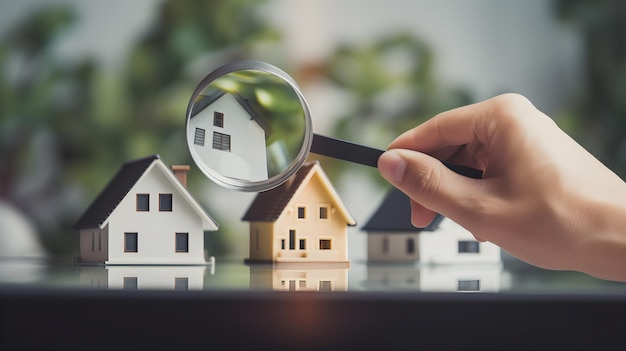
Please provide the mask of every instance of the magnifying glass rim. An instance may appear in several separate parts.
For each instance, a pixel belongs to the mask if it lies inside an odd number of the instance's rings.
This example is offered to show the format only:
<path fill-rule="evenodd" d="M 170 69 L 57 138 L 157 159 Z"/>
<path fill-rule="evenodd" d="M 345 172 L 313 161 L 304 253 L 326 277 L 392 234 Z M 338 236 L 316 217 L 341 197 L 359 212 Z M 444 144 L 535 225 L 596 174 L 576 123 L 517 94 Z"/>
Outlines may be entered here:
<path fill-rule="evenodd" d="M 251 192 L 258 192 L 272 189 L 282 184 L 298 171 L 304 162 L 305 162 L 310 150 L 312 141 L 312 121 L 308 105 L 300 89 L 294 80 L 286 72 L 275 66 L 265 62 L 249 60 L 231 62 L 219 67 L 203 78 L 198 84 L 189 101 L 186 114 L 185 135 L 188 148 L 193 160 L 199 169 L 210 179 L 215 183 L 227 189 Z M 286 169 L 279 174 L 262 181 L 246 181 L 223 176 L 210 168 L 206 164 L 194 149 L 189 139 L 189 132 L 191 115 L 193 106 L 196 99 L 207 86 L 216 79 L 225 75 L 237 71 L 258 71 L 274 75 L 284 80 L 297 95 L 301 103 L 303 109 L 305 121 L 305 130 L 303 144 L 296 157 Z"/>

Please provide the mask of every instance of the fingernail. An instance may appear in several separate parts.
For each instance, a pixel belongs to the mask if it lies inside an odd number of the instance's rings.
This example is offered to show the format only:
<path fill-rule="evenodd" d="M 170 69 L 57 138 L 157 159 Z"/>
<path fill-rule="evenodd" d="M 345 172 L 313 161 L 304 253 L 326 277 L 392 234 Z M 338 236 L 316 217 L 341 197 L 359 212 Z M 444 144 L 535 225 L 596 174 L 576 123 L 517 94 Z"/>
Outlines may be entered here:
<path fill-rule="evenodd" d="M 401 157 L 397 151 L 393 150 L 390 150 L 383 153 L 380 157 L 378 161 L 378 165 L 379 171 L 384 178 L 393 183 L 396 184 L 400 183 L 402 181 L 406 168 L 406 164 L 405 160 Z"/>

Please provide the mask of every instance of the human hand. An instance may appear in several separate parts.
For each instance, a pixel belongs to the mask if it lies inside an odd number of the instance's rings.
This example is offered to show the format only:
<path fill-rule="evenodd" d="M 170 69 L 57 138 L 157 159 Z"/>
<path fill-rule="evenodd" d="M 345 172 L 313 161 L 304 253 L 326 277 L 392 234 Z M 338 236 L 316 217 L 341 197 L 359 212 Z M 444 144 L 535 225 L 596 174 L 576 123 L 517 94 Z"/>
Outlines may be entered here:
<path fill-rule="evenodd" d="M 444 112 L 399 136 L 379 159 L 378 165 L 381 175 L 411 198 L 412 221 L 415 226 L 423 227 L 432 221 L 436 212 L 450 218 L 470 231 L 479 240 L 492 242 L 516 257 L 531 264 L 550 269 L 582 271 L 601 278 L 626 281 L 626 183 L 561 130 L 553 120 L 538 110 L 523 96 L 515 94 L 504 94 L 479 103 Z M 483 179 L 474 179 L 462 176 L 448 169 L 438 159 L 484 170 Z"/>

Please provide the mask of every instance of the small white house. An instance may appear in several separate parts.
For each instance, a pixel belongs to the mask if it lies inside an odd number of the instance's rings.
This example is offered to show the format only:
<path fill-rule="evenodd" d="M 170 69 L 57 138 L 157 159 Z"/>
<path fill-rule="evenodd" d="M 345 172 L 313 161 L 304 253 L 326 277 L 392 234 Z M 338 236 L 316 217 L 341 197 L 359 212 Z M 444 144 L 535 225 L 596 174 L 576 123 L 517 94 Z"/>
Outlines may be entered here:
<path fill-rule="evenodd" d="M 432 223 L 424 229 L 414 227 L 411 222 L 411 216 L 410 199 L 404 193 L 394 188 L 385 198 L 380 206 L 362 229 L 368 234 L 367 243 L 368 261 L 393 262 L 417 262 L 427 264 L 474 263 L 501 262 L 501 255 L 500 248 L 494 244 L 487 242 L 478 242 L 471 233 L 447 217 L 437 215 Z"/>
<path fill-rule="evenodd" d="M 268 179 L 268 172 L 266 146 L 266 127 L 247 100 L 238 95 L 225 92 L 222 92 L 208 96 L 200 96 L 194 106 L 187 130 L 187 140 L 193 140 L 193 150 L 197 155 L 209 167 L 221 175 L 237 179 L 252 181 L 260 181 Z"/>
<path fill-rule="evenodd" d="M 73 227 L 80 232 L 80 263 L 121 264 L 125 265 L 146 264 L 162 265 L 167 264 L 208 264 L 203 244 L 205 231 L 216 231 L 218 226 L 186 188 L 186 173 L 190 166 L 173 166 L 171 170 L 157 154 L 148 157 L 126 162 Z"/>

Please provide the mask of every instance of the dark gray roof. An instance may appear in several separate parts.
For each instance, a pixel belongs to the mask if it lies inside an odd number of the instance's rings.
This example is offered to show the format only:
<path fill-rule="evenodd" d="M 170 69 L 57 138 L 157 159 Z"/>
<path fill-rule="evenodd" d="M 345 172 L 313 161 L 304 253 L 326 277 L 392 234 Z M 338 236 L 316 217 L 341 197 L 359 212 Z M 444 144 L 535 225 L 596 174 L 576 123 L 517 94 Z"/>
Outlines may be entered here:
<path fill-rule="evenodd" d="M 251 102 L 240 94 L 229 92 L 249 115 L 251 120 L 254 120 L 262 129 L 266 131 L 266 136 L 270 134 L 269 125 L 256 111 Z M 193 105 L 190 118 L 194 118 L 199 113 L 205 109 L 227 93 L 227 92 L 219 90 L 208 95 L 199 95 Z"/>
<path fill-rule="evenodd" d="M 431 224 L 424 228 L 418 228 L 412 225 L 411 220 L 411 215 L 410 198 L 397 188 L 393 188 L 387 195 L 379 207 L 366 224 L 362 228 L 363 231 L 407 232 L 433 231 L 437 229 L 441 221 L 444 217 L 440 214 L 436 214 L 435 218 Z"/>
<path fill-rule="evenodd" d="M 106 186 L 91 204 L 77 222 L 74 224 L 73 229 L 76 230 L 99 227 L 108 217 L 112 212 L 124 198 L 137 181 L 147 169 L 156 159 L 160 159 L 158 153 L 150 156 L 125 162 L 117 173 Z"/>

